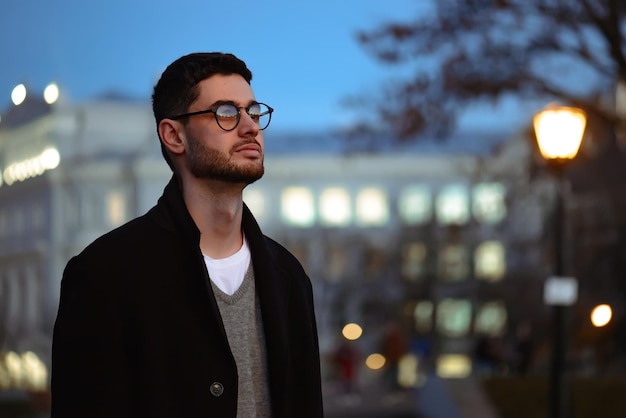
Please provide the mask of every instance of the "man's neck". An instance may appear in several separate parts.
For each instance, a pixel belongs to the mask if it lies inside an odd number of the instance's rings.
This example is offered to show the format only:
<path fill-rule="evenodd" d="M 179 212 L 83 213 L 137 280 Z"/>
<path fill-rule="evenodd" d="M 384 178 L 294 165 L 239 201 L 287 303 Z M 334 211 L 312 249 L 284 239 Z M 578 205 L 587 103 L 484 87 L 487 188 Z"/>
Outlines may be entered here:
<path fill-rule="evenodd" d="M 187 179 L 182 182 L 183 197 L 188 210 L 201 234 L 200 247 L 203 253 L 215 259 L 228 257 L 238 251 L 243 244 L 243 235 L 241 227 L 243 206 L 242 199 L 243 185 L 227 184 L 220 182 L 210 182 L 194 179 Z"/>

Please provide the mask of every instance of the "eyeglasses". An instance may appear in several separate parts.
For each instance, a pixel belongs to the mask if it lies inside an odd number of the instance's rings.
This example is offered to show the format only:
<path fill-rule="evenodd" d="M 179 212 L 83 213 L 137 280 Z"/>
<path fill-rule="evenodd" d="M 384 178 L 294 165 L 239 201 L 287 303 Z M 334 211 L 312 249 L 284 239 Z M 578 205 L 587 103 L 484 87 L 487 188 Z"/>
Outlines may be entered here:
<path fill-rule="evenodd" d="M 177 120 L 197 115 L 207 114 L 211 113 L 215 115 L 215 119 L 218 125 L 222 130 L 231 131 L 237 127 L 241 118 L 241 113 L 240 109 L 244 109 L 247 114 L 256 122 L 260 130 L 267 128 L 271 120 L 271 116 L 274 110 L 273 108 L 263 103 L 255 102 L 246 107 L 239 107 L 232 103 L 226 103 L 220 104 L 210 109 L 201 111 L 193 112 L 171 117 L 168 119 Z"/>

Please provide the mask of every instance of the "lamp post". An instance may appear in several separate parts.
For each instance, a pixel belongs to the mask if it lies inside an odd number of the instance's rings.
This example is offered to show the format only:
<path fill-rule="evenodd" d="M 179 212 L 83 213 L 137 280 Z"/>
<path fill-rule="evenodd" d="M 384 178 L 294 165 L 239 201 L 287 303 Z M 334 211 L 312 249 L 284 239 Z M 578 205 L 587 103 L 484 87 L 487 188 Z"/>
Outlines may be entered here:
<path fill-rule="evenodd" d="M 564 225 L 563 170 L 568 161 L 576 157 L 581 144 L 586 122 L 585 113 L 580 109 L 551 104 L 543 110 L 535 115 L 533 122 L 540 152 L 556 176 L 556 192 L 554 220 L 554 277 L 547 279 L 544 297 L 547 303 L 553 305 L 553 341 L 550 378 L 549 418 L 564 418 L 565 408 L 565 399 L 564 370 L 566 351 L 565 309 L 575 301 L 577 291 L 575 279 L 564 277 L 563 236 Z"/>

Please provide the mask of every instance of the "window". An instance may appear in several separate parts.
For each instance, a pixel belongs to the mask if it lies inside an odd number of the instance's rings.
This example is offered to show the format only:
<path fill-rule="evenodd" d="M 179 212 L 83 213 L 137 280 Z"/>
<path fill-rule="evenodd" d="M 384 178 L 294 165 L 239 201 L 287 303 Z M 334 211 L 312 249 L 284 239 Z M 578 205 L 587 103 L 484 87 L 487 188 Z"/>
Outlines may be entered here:
<path fill-rule="evenodd" d="M 290 187 L 283 190 L 281 201 L 281 214 L 285 222 L 290 225 L 302 227 L 308 227 L 313 226 L 315 219 L 314 197 L 311 191 L 305 187 Z"/>
<path fill-rule="evenodd" d="M 320 196 L 320 219 L 321 223 L 327 226 L 347 226 L 351 221 L 352 214 L 351 209 L 350 197 L 347 191 L 342 188 L 335 187 L 325 189 Z"/>
<path fill-rule="evenodd" d="M 506 263 L 504 246 L 499 241 L 485 241 L 476 248 L 475 255 L 475 276 L 480 279 L 491 281 L 498 281 L 502 279 L 506 272 Z"/>
<path fill-rule="evenodd" d="M 476 315 L 474 328 L 476 333 L 494 336 L 501 336 L 505 330 L 507 319 L 507 314 L 505 306 L 503 302 L 488 302 L 480 306 Z"/>
<path fill-rule="evenodd" d="M 466 186 L 461 184 L 454 184 L 446 186 L 442 189 L 437 197 L 436 206 L 437 220 L 438 218 L 439 223 L 446 225 L 451 224 L 461 225 L 467 223 L 469 220 L 468 194 Z"/>
<path fill-rule="evenodd" d="M 438 274 L 440 279 L 444 281 L 460 281 L 466 279 L 469 274 L 469 265 L 468 254 L 466 248 L 463 244 L 450 244 L 445 246 L 440 250 L 438 264 Z"/>
<path fill-rule="evenodd" d="M 126 219 L 126 209 L 125 200 L 122 192 L 118 191 L 112 191 L 108 193 L 106 203 L 107 201 L 107 207 L 106 212 L 107 216 L 107 220 L 110 225 L 114 227 L 118 226 L 124 223 Z"/>
<path fill-rule="evenodd" d="M 366 226 L 380 226 L 385 225 L 388 221 L 389 213 L 387 197 L 384 191 L 378 188 L 371 187 L 361 190 L 357 196 L 356 203 L 356 213 L 359 224 Z"/>
<path fill-rule="evenodd" d="M 404 245 L 402 252 L 402 264 L 401 271 L 403 279 L 410 281 L 416 281 L 424 275 L 426 270 L 426 265 L 427 249 L 425 244 L 421 242 L 411 242 Z"/>
<path fill-rule="evenodd" d="M 434 306 L 431 301 L 419 301 L 415 306 L 414 313 L 415 327 L 418 332 L 426 333 L 431 331 L 433 322 L 433 316 Z"/>
<path fill-rule="evenodd" d="M 432 215 L 432 199 L 429 189 L 425 186 L 412 185 L 405 188 L 400 194 L 398 203 L 399 205 L 399 213 L 400 217 L 406 224 L 413 225 L 418 225 L 427 223 L 430 219 Z"/>
<path fill-rule="evenodd" d="M 436 362 L 436 372 L 439 377 L 448 379 L 449 378 L 464 378 L 469 376 L 472 371 L 472 362 L 470 356 L 463 354 L 443 354 L 438 356 Z"/>
<path fill-rule="evenodd" d="M 505 197 L 506 191 L 504 186 L 499 183 L 483 183 L 478 185 L 474 188 L 473 195 L 473 203 L 472 208 L 475 219 L 481 223 L 490 224 L 495 224 L 501 221 L 505 218 L 507 213 L 505 201 Z"/>
<path fill-rule="evenodd" d="M 261 191 L 257 189 L 245 189 L 243 197 L 246 204 L 255 217 L 259 222 L 263 219 L 267 212 L 265 195 Z"/>
<path fill-rule="evenodd" d="M 438 303 L 436 317 L 437 323 L 437 330 L 443 335 L 450 337 L 460 337 L 468 334 L 471 323 L 472 310 L 470 301 L 463 299 L 444 299 Z"/>

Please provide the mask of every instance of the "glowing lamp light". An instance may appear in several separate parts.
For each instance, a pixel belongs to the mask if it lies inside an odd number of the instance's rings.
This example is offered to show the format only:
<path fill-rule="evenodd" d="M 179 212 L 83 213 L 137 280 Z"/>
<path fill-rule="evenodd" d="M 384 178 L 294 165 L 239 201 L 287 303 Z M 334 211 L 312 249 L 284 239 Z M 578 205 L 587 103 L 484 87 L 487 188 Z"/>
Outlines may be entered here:
<path fill-rule="evenodd" d="M 592 324 L 596 327 L 603 327 L 607 325 L 611 321 L 612 315 L 612 310 L 610 305 L 606 304 L 602 304 L 595 307 L 592 311 L 591 316 L 591 320 Z"/>
<path fill-rule="evenodd" d="M 59 166 L 61 157 L 59 152 L 56 148 L 50 147 L 44 150 L 37 156 L 9 164 L 4 170 L 2 174 L 3 182 L 10 186 L 17 181 L 21 181 L 41 175 L 46 171 L 55 169 Z"/>
<path fill-rule="evenodd" d="M 43 95 L 44 99 L 47 104 L 53 104 L 59 99 L 60 93 L 59 89 L 56 83 L 50 83 L 44 90 Z"/>
<path fill-rule="evenodd" d="M 547 160 L 571 160 L 576 156 L 580 147 L 586 124 L 586 115 L 582 110 L 574 107 L 558 106 L 553 104 L 548 107 L 534 116 L 533 122 L 540 151 L 543 157 Z"/>
<path fill-rule="evenodd" d="M 386 358 L 381 354 L 377 353 L 373 353 L 367 357 L 365 363 L 368 368 L 372 370 L 378 370 L 382 368 L 385 364 L 386 362 Z"/>
<path fill-rule="evenodd" d="M 355 323 L 349 323 L 344 326 L 342 330 L 342 334 L 346 339 L 351 340 L 356 340 L 361 337 L 362 333 L 362 327 Z"/>
<path fill-rule="evenodd" d="M 53 148 L 47 148 L 39 155 L 40 163 L 45 169 L 50 170 L 54 169 L 59 166 L 60 160 L 60 155 L 57 149 Z"/>
<path fill-rule="evenodd" d="M 24 102 L 27 93 L 26 88 L 24 84 L 19 84 L 12 90 L 11 97 L 13 104 L 17 106 Z"/>

